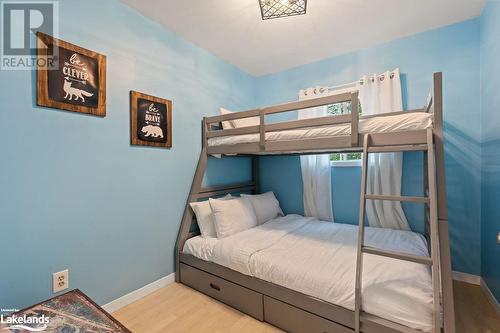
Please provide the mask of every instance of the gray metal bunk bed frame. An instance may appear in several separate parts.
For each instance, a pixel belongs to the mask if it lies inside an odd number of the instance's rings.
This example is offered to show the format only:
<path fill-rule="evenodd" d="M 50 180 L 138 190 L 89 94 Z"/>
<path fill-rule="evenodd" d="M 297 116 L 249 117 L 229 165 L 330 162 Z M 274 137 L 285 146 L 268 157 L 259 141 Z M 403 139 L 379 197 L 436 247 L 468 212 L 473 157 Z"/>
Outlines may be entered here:
<path fill-rule="evenodd" d="M 432 129 L 366 134 L 359 133 L 358 96 L 357 92 L 277 105 L 253 110 L 224 115 L 203 118 L 203 145 L 190 193 L 186 204 L 176 245 L 176 281 L 191 287 L 249 315 L 290 332 L 344 333 L 351 332 L 384 333 L 416 333 L 421 331 L 363 312 L 361 307 L 362 289 L 361 284 L 363 253 L 378 255 L 430 265 L 432 274 L 434 306 L 433 310 L 434 320 L 432 332 L 455 333 L 455 323 L 449 238 L 443 137 L 442 73 L 435 73 L 430 97 L 424 108 L 405 112 L 426 112 L 434 114 Z M 350 310 L 269 282 L 237 272 L 226 267 L 199 259 L 183 252 L 184 243 L 190 238 L 199 235 L 196 218 L 189 204 L 200 199 L 244 192 L 259 193 L 259 154 L 284 155 L 311 154 L 320 153 L 363 151 L 358 244 L 357 251 L 355 296 L 355 311 Z M 388 200 L 420 203 L 424 205 L 425 235 L 428 241 L 430 256 L 424 257 L 383 250 L 364 246 L 365 200 Z M 424 197 L 390 196 L 366 193 L 367 164 L 368 154 L 383 152 L 401 152 L 406 151 L 424 151 Z M 246 183 L 202 188 L 202 181 L 210 154 L 231 154 L 239 156 L 252 156 L 252 181 Z M 352 102 L 352 114 L 266 124 L 264 116 L 272 114 L 342 102 Z M 292 141 L 266 141 L 266 132 L 338 124 L 349 123 L 352 131 L 349 135 L 326 138 L 310 138 Z M 208 138 L 259 133 L 259 142 L 209 147 Z M 220 122 L 249 117 L 260 117 L 260 125 L 233 129 L 221 130 Z M 390 116 L 398 113 L 387 113 L 376 117 Z"/>

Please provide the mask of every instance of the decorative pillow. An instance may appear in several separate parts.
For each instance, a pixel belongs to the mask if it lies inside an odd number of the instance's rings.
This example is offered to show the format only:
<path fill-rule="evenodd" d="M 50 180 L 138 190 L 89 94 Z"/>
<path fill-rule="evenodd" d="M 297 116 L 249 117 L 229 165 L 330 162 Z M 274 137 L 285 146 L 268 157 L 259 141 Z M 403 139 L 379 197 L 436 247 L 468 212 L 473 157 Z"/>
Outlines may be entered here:
<path fill-rule="evenodd" d="M 261 194 L 255 195 L 241 194 L 241 197 L 248 199 L 251 203 L 257 219 L 257 222 L 259 225 L 264 223 L 279 216 L 283 216 L 283 213 L 281 209 L 279 202 L 272 191 Z"/>
<path fill-rule="evenodd" d="M 209 201 L 204 201 L 200 202 L 194 202 L 190 203 L 191 208 L 192 208 L 196 216 L 201 235 L 204 238 L 213 238 L 217 237 L 215 229 L 213 216 L 211 207 Z M 230 194 L 219 200 L 228 200 L 234 198 Z"/>
<path fill-rule="evenodd" d="M 222 124 L 223 129 L 225 130 L 229 129 L 233 129 L 235 128 L 232 122 L 233 121 L 223 121 Z M 221 107 L 220 110 L 220 114 L 223 115 L 228 114 L 232 114 L 233 112 Z"/>
<path fill-rule="evenodd" d="M 257 225 L 256 217 L 251 204 L 250 201 L 245 198 L 237 198 L 230 200 L 225 200 L 211 199 L 210 197 L 209 201 L 213 214 L 216 233 L 218 238 L 224 238 L 245 230 L 249 229 Z"/>

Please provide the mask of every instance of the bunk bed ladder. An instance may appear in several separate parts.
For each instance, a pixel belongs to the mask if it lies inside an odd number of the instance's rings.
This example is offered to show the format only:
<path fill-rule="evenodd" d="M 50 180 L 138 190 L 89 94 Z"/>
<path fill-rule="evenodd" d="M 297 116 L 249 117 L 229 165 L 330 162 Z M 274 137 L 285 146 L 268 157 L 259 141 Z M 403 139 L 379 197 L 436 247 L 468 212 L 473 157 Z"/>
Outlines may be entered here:
<path fill-rule="evenodd" d="M 368 153 L 387 152 L 391 152 L 390 147 L 370 147 L 370 134 L 364 135 L 363 150 L 361 189 L 358 236 L 356 271 L 355 292 L 355 332 L 361 332 L 362 312 L 362 278 L 363 256 L 365 253 L 398 259 L 427 265 L 431 267 L 433 292 L 433 325 L 432 332 L 435 333 L 441 332 L 441 319 L 440 304 L 441 282 L 439 267 L 438 215 L 436 178 L 433 133 L 430 128 L 427 132 L 427 144 L 416 147 L 412 150 L 422 150 L 426 156 L 426 167 L 428 195 L 421 197 L 399 196 L 367 194 L 368 160 L 369 158 Z M 420 256 L 370 247 L 364 245 L 366 210 L 366 200 L 385 200 L 405 202 L 424 203 L 428 209 L 428 219 L 430 223 L 428 227 L 430 232 L 430 256 Z M 394 151 L 402 151 L 395 147 Z"/>

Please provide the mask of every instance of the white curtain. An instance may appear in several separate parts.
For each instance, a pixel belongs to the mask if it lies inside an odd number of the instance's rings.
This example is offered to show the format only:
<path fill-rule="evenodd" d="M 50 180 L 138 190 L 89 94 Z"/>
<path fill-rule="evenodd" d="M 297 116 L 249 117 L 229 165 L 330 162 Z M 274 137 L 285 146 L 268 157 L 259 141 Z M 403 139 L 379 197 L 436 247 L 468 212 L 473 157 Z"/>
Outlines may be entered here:
<path fill-rule="evenodd" d="M 402 95 L 399 68 L 391 72 L 386 72 L 380 75 L 364 76 L 358 84 L 359 96 L 363 115 L 370 115 L 391 112 L 402 111 Z M 393 195 L 401 195 L 402 161 L 403 158 L 402 153 L 379 153 L 369 155 L 368 165 L 367 194 Z M 366 207 L 369 226 L 397 229 L 410 230 L 408 223 L 400 202 L 392 201 L 383 201 L 367 200 Z"/>
<path fill-rule="evenodd" d="M 305 155 L 300 157 L 303 185 L 303 194 L 304 210 L 305 216 L 317 217 L 318 219 L 326 221 L 333 221 L 332 193 L 331 184 L 331 177 L 330 160 L 328 154 L 320 155 Z M 298 119 L 302 119 L 327 116 L 327 106 L 322 106 L 298 111 Z M 303 100 L 321 97 L 328 95 L 328 89 L 324 89 L 320 87 L 304 89 L 299 92 L 299 100 Z"/>

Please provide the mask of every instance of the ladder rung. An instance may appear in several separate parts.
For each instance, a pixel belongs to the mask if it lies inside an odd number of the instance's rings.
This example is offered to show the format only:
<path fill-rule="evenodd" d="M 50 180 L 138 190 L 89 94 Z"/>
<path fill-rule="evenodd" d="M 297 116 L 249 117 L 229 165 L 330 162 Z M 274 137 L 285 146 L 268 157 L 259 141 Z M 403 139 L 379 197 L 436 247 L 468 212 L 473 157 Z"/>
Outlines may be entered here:
<path fill-rule="evenodd" d="M 371 200 L 384 200 L 393 201 L 408 202 L 425 203 L 429 203 L 429 198 L 425 197 L 405 196 L 398 196 L 378 195 L 367 194 L 366 193 L 365 198 Z"/>
<path fill-rule="evenodd" d="M 416 145 L 406 145 L 384 146 L 377 147 L 377 146 L 372 147 L 368 147 L 368 153 L 375 153 L 394 152 L 415 151 L 426 151 L 428 148 L 427 144 L 420 144 Z"/>
<path fill-rule="evenodd" d="M 389 257 L 401 260 L 414 262 L 417 263 L 429 265 L 432 265 L 432 258 L 425 256 L 420 256 L 409 254 L 399 252 L 377 249 L 372 247 L 364 246 L 362 248 L 362 252 L 386 257 Z"/>

